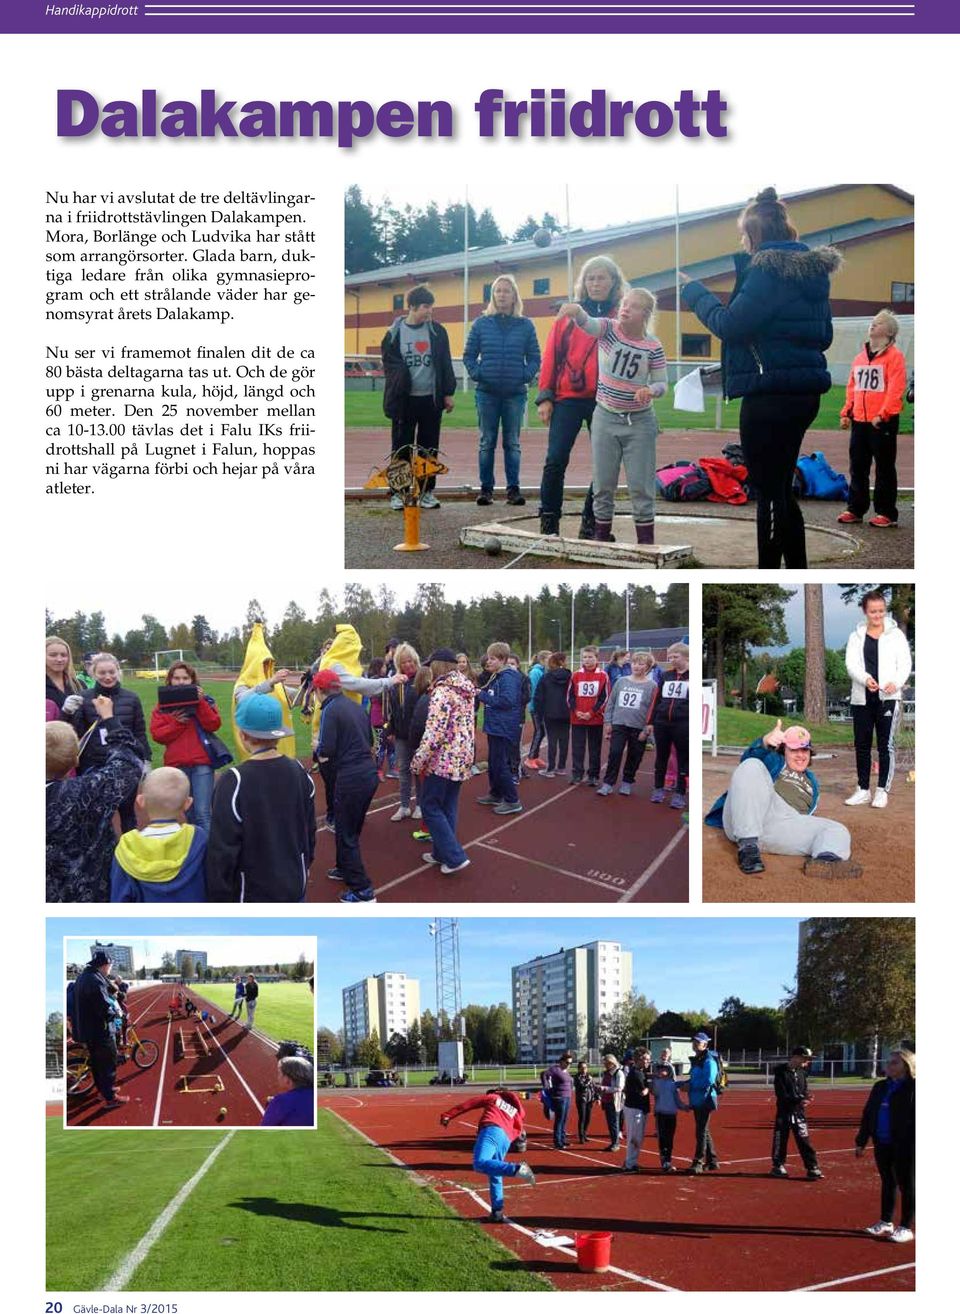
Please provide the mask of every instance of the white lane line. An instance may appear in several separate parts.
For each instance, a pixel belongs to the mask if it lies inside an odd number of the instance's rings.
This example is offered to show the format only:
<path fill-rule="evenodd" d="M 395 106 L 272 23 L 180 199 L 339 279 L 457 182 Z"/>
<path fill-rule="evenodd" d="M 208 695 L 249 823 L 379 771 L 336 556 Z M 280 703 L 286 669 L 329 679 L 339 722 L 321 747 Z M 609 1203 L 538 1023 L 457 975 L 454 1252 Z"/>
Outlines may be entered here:
<path fill-rule="evenodd" d="M 225 1024 L 229 1025 L 232 1021 L 243 1030 L 247 1030 L 238 1019 L 232 1018 L 227 1014 L 222 1005 L 216 1004 L 208 998 L 195 991 L 192 991 L 196 998 L 207 1004 L 209 1009 L 217 1009 L 222 1016 Z M 274 1041 L 255 1027 L 247 1034 L 252 1034 L 276 1053 L 279 1049 L 279 1043 Z"/>
<path fill-rule="evenodd" d="M 479 845 L 540 811 L 544 808 L 550 806 L 578 788 L 577 786 L 569 786 L 556 795 L 533 808 L 527 808 L 522 813 L 514 815 L 511 820 L 463 844 L 465 850 Z M 425 871 L 435 870 L 431 864 L 421 863 L 417 867 L 387 883 L 375 888 L 378 896 Z"/>
<path fill-rule="evenodd" d="M 160 995 L 156 1001 L 152 1000 L 144 1009 L 143 1011 L 138 1014 L 136 1018 L 131 1020 L 127 1025 L 135 1027 L 142 1017 L 153 1007 L 155 1002 L 159 1002 Z"/>
<path fill-rule="evenodd" d="M 672 1292 L 680 1290 L 661 1283 L 655 1280 L 615 1266 L 610 1265 L 607 1271 L 634 1283 L 660 1291 Z M 504 1222 L 523 1235 L 537 1242 L 537 1233 L 504 1215 Z M 470 1197 L 486 1212 L 489 1207 L 482 1197 L 467 1186 L 461 1186 L 461 1191 Z M 550 1250 L 562 1253 L 572 1258 L 576 1258 L 576 1249 L 570 1246 L 555 1245 L 550 1246 Z M 536 1267 L 535 1261 L 531 1260 L 526 1262 Z"/>
<path fill-rule="evenodd" d="M 915 1261 L 891 1267 L 859 1273 L 854 1275 L 800 1288 L 793 1289 L 799 1291 L 815 1291 L 824 1290 L 855 1282 L 898 1272 L 914 1269 L 916 1266 Z"/>
<path fill-rule="evenodd" d="M 492 845 L 478 841 L 477 846 L 499 855 L 519 860 L 529 865 L 539 867 L 552 873 L 560 875 L 594 885 L 606 890 L 620 891 L 623 887 L 559 867 L 555 865 L 531 858 L 526 855 L 506 850 L 497 845 Z"/>
<path fill-rule="evenodd" d="M 214 1148 L 191 1178 L 185 1183 L 157 1217 L 144 1235 L 122 1260 L 116 1270 L 107 1280 L 102 1289 L 106 1291 L 121 1291 L 126 1289 L 134 1274 L 156 1242 L 162 1235 L 186 1200 L 210 1169 L 236 1133 L 233 1129 Z"/>
<path fill-rule="evenodd" d="M 259 1101 L 234 1064 L 227 1053 L 223 1049 L 216 1037 L 206 1023 L 201 1023 L 205 1028 L 222 1055 L 261 1114 L 265 1113 L 265 1108 Z"/>
<path fill-rule="evenodd" d="M 659 855 L 648 866 L 629 889 L 621 895 L 619 902 L 627 902 L 632 900 L 652 877 L 673 851 L 688 835 L 688 826 L 683 825 L 678 830 Z"/>
<path fill-rule="evenodd" d="M 159 1126 L 159 1117 L 164 1089 L 164 1080 L 168 1055 L 170 1038 L 172 1030 L 172 1019 L 168 1020 L 164 1043 L 162 1061 L 157 1092 L 153 1121 L 153 1127 Z"/>

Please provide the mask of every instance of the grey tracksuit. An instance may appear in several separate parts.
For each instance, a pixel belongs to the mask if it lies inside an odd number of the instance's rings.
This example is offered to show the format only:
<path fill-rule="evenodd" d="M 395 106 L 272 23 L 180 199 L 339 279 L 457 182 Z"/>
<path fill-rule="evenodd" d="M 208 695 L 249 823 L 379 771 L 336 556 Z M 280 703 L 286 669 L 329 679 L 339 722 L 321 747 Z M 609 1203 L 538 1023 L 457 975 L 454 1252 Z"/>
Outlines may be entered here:
<path fill-rule="evenodd" d="M 591 433 L 595 517 L 598 521 L 612 522 L 614 514 L 614 501 L 622 464 L 630 494 L 634 521 L 639 524 L 652 524 L 654 520 L 654 504 L 656 484 L 656 440 L 659 429 L 657 418 L 652 407 L 631 412 L 615 413 L 598 405 L 593 414 Z"/>
<path fill-rule="evenodd" d="M 822 853 L 831 853 L 843 860 L 850 858 L 851 840 L 848 829 L 839 823 L 813 814 L 804 815 L 793 808 L 775 792 L 773 778 L 760 758 L 748 758 L 737 767 L 733 774 L 723 808 L 723 828 L 728 838 L 735 842 L 740 838 L 757 837 L 762 851 L 791 856 L 816 856 Z"/>

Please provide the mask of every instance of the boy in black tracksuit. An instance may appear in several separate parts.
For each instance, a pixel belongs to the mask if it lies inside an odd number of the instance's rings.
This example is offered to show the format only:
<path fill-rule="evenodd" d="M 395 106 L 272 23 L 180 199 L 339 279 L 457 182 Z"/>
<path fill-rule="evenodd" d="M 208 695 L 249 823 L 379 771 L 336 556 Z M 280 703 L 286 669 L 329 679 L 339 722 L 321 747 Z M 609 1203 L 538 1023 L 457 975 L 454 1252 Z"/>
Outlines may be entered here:
<path fill-rule="evenodd" d="M 687 780 L 689 764 L 689 690 L 688 647 L 684 643 L 671 646 L 667 656 L 672 668 L 664 670 L 660 690 L 652 721 L 656 747 L 654 786 L 651 802 L 660 803 L 665 799 L 665 783 L 671 748 L 675 746 L 677 755 L 677 781 L 670 807 L 683 810 L 687 805 Z"/>
<path fill-rule="evenodd" d="M 806 1070 L 812 1058 L 812 1052 L 806 1047 L 795 1047 L 792 1052 L 790 1060 L 777 1066 L 774 1072 L 774 1089 L 776 1108 L 772 1148 L 772 1176 L 788 1177 L 785 1165 L 791 1131 L 794 1137 L 809 1180 L 819 1180 L 823 1175 L 818 1164 L 817 1154 L 809 1139 L 805 1106 L 809 1099 Z"/>
<path fill-rule="evenodd" d="M 314 677 L 314 686 L 323 693 L 316 753 L 317 758 L 332 761 L 336 779 L 334 803 L 336 853 L 336 865 L 327 872 L 330 879 L 344 882 L 347 888 L 339 901 L 349 903 L 376 902 L 374 889 L 363 863 L 359 842 L 366 815 L 379 783 L 375 761 L 372 753 L 369 721 L 360 706 L 342 694 L 338 673 L 327 668 Z"/>

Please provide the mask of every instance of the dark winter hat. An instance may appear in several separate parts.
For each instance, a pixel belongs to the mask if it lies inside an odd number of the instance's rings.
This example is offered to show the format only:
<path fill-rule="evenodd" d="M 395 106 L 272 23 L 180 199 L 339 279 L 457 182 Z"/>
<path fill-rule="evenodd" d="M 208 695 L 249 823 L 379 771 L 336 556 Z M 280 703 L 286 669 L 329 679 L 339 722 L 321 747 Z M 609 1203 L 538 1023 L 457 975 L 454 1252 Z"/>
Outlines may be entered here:
<path fill-rule="evenodd" d="M 435 662 L 442 662 L 456 664 L 457 656 L 450 648 L 438 648 L 429 655 L 426 660 L 426 665 L 430 665 Z"/>
<path fill-rule="evenodd" d="M 104 950 L 98 950 L 93 953 L 90 961 L 92 966 L 97 967 L 112 963 L 112 958 Z"/>

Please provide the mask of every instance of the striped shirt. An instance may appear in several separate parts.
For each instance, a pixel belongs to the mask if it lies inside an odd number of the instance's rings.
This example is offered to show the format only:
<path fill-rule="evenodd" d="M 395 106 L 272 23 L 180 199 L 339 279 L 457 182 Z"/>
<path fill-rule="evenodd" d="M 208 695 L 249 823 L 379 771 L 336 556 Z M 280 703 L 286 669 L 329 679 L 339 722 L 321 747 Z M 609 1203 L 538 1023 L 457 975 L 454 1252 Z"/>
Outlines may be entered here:
<path fill-rule="evenodd" d="M 650 403 L 643 405 L 636 403 L 635 392 L 642 386 L 649 387 L 655 398 L 666 393 L 666 358 L 661 342 L 653 336 L 638 340 L 627 337 L 621 330 L 617 320 L 587 317 L 579 326 L 598 340 L 598 374 L 597 403 L 605 409 L 617 413 L 635 412 L 649 409 Z"/>

